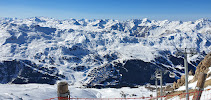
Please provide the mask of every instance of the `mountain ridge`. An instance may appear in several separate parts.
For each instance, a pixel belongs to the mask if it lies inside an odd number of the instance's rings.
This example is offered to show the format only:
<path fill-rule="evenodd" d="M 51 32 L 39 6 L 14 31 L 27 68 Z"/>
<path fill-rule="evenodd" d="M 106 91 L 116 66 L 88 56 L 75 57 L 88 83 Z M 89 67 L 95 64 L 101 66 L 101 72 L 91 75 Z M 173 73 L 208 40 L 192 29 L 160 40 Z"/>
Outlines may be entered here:
<path fill-rule="evenodd" d="M 182 62 L 175 62 L 172 60 L 178 60 L 182 58 L 175 56 L 176 48 L 196 48 L 197 52 L 209 53 L 211 49 L 211 21 L 208 19 L 200 19 L 194 22 L 170 21 L 165 20 L 163 21 L 158 21 L 146 19 L 138 19 L 123 21 L 108 19 L 91 20 L 83 19 L 79 20 L 75 19 L 63 20 L 57 20 L 50 18 L 38 17 L 21 19 L 12 19 L 10 18 L 0 19 L 0 45 L 1 57 L 0 61 L 23 60 L 28 60 L 42 67 L 48 68 L 51 67 L 56 67 L 59 71 L 58 73 L 65 76 L 63 79 L 75 85 L 80 85 L 89 84 L 89 81 L 94 77 L 98 77 L 99 73 L 94 73 L 94 76 L 90 77 L 88 76 L 96 67 L 97 71 L 102 71 L 101 67 L 111 65 L 110 69 L 103 70 L 103 72 L 116 70 L 115 65 L 122 64 L 119 68 L 123 71 L 126 62 L 129 62 L 134 60 L 141 60 L 137 62 L 143 62 L 155 64 L 156 68 L 163 68 L 175 73 L 179 76 L 183 74 Z M 192 56 L 190 54 L 188 61 L 192 70 L 199 61 L 203 58 L 204 54 L 202 53 Z M 127 72 L 121 73 L 117 72 L 117 74 L 109 74 L 108 77 L 112 77 L 116 75 L 118 78 L 105 83 L 101 82 L 97 82 L 97 84 L 107 85 L 113 83 L 117 81 L 126 80 L 120 74 L 127 75 Z M 147 82 L 145 81 L 139 84 L 144 84 Z M 152 70 L 149 74 L 153 74 Z M 101 80 L 100 77 L 96 80 Z M 134 84 L 132 82 L 128 85 Z M 143 65 L 141 68 L 145 68 Z M 92 83 L 95 84 L 94 80 Z"/>

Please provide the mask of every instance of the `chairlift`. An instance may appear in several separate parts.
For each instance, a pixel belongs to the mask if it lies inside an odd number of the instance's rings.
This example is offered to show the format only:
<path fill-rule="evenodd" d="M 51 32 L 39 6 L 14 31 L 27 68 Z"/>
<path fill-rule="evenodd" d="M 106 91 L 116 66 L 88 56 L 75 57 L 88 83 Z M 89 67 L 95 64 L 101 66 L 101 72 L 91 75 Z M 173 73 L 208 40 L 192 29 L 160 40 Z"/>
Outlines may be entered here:
<path fill-rule="evenodd" d="M 162 74 L 158 73 L 156 74 L 156 78 L 160 78 L 161 80 L 161 75 Z"/>
<path fill-rule="evenodd" d="M 170 72 L 169 77 L 171 78 L 175 78 L 176 75 L 174 74 L 176 73 Z"/>
<path fill-rule="evenodd" d="M 166 70 L 165 69 L 164 74 L 167 74 L 168 72 L 168 70 Z"/>

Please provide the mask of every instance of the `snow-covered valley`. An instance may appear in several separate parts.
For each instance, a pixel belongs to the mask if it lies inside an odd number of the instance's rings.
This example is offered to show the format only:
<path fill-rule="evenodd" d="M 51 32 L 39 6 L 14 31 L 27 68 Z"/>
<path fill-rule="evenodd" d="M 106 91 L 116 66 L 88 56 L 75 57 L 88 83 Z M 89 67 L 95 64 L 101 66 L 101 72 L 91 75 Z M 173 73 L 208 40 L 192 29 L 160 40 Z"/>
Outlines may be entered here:
<path fill-rule="evenodd" d="M 84 19 L 78 20 L 74 19 L 60 20 L 42 17 L 35 17 L 26 19 L 4 18 L 0 18 L 0 87 L 3 88 L 10 87 L 9 83 L 16 87 L 25 89 L 32 83 L 32 87 L 46 87 L 38 84 L 52 84 L 47 86 L 40 95 L 45 95 L 44 92 L 49 90 L 53 95 L 56 88 L 57 81 L 66 81 L 73 87 L 89 87 L 102 88 L 113 87 L 117 88 L 126 87 L 134 87 L 147 84 L 147 83 L 154 84 L 154 81 L 150 79 L 156 69 L 159 68 L 169 71 L 164 77 L 164 83 L 172 83 L 179 77 L 184 74 L 183 59 L 184 58 L 175 56 L 176 49 L 193 48 L 199 53 L 195 55 L 188 55 L 189 70 L 195 70 L 195 68 L 205 55 L 211 51 L 211 20 L 205 19 L 201 19 L 194 21 L 185 22 L 179 21 L 167 21 L 169 20 L 159 21 L 146 19 L 138 19 L 122 21 L 108 19 L 96 20 L 90 20 Z M 27 95 L 31 95 L 34 93 L 28 94 L 23 91 L 24 97 L 18 96 L 14 98 L 27 98 Z M 173 78 L 168 77 L 170 72 L 176 73 L 177 77 Z M 12 94 L 6 94 L 1 92 L 0 96 L 8 95 L 13 99 Z M 88 89 L 96 93 L 97 89 Z M 11 89 L 7 89 L 7 91 L 14 91 Z M 34 92 L 41 90 L 37 89 L 36 88 Z M 87 97 L 92 95 L 89 92 Z M 148 92 L 145 96 L 150 96 Z M 16 85 L 18 84 L 26 84 L 24 85 Z M 81 92 L 86 92 L 86 88 L 85 90 Z M 113 88 L 111 91 L 115 91 Z M 47 97 L 41 99 L 47 99 Z M 142 93 L 145 93 L 147 90 Z"/>

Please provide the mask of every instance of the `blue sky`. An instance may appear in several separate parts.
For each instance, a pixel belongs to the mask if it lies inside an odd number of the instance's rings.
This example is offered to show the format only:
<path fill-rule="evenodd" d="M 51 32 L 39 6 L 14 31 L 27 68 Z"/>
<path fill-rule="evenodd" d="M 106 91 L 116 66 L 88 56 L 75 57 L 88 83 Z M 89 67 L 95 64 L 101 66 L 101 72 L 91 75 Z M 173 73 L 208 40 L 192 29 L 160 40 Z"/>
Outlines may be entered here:
<path fill-rule="evenodd" d="M 0 17 L 8 17 L 27 18 L 31 17 L 40 16 L 49 17 L 59 19 L 66 19 L 73 18 L 80 19 L 84 18 L 89 19 L 116 19 L 120 20 L 133 19 L 138 19 L 147 18 L 155 20 L 162 20 L 166 19 L 171 20 L 182 20 L 186 21 L 191 20 L 195 20 L 201 18 L 207 18 L 211 19 L 211 0 L 0 0 Z"/>

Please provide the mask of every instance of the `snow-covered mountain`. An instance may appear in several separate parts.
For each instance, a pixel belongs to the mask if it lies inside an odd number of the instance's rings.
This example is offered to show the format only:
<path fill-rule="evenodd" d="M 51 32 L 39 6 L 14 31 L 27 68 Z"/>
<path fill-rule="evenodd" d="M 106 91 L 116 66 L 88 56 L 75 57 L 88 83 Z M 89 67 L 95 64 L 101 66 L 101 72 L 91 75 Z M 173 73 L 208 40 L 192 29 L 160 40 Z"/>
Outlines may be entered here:
<path fill-rule="evenodd" d="M 112 20 L 108 19 L 94 20 L 81 19 L 81 20 L 72 19 L 64 20 L 59 20 L 42 17 L 35 17 L 26 19 L 4 18 L 0 18 L 0 83 L 14 83 L 18 84 L 29 83 L 40 83 L 55 84 L 57 80 L 67 80 L 71 85 L 80 86 L 84 85 L 88 87 L 116 87 L 141 85 L 154 82 L 150 78 L 156 69 L 156 68 L 160 68 L 176 73 L 178 77 L 184 73 L 183 62 L 183 58 L 175 56 L 176 48 L 195 48 L 199 53 L 196 55 L 188 55 L 189 69 L 195 70 L 195 67 L 206 54 L 211 51 L 211 20 L 205 19 L 200 19 L 193 22 L 171 21 L 166 20 L 160 21 L 146 19 L 137 19 L 124 21 Z M 164 82 L 172 82 L 176 79 L 169 78 L 167 73 L 164 77 Z"/>

